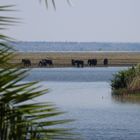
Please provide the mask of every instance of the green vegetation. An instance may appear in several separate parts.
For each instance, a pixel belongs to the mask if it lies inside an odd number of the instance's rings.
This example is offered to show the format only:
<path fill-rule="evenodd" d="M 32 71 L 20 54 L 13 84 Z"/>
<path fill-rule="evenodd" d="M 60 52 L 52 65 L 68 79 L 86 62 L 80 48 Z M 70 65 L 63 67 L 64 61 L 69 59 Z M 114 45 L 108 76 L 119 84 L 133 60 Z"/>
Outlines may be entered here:
<path fill-rule="evenodd" d="M 129 68 L 128 70 L 124 70 L 119 72 L 115 75 L 114 74 L 114 78 L 111 83 L 111 86 L 113 90 L 114 95 L 115 94 L 135 94 L 133 93 L 137 94 L 140 93 L 140 64 L 139 64 L 135 67 Z"/>
<path fill-rule="evenodd" d="M 14 23 L 16 19 L 10 17 L 4 16 L 0 16 L 0 32 L 1 30 L 0 39 L 0 140 L 40 140 L 69 139 L 73 139 L 73 135 L 71 134 L 69 129 L 62 128 L 62 124 L 72 121 L 70 120 L 57 119 L 57 116 L 63 114 L 59 109 L 49 102 L 43 103 L 38 102 L 33 99 L 40 96 L 46 94 L 47 90 L 41 90 L 38 86 L 37 82 L 33 82 L 23 83 L 22 81 L 27 75 L 28 70 L 23 70 L 19 69 L 15 66 L 9 64 L 9 60 L 12 58 L 14 50 L 8 45 L 11 40 L 10 38 L 2 34 L 3 30 L 4 30 L 10 25 Z M 0 6 L 0 10 L 1 14 L 12 11 L 11 6 Z"/>

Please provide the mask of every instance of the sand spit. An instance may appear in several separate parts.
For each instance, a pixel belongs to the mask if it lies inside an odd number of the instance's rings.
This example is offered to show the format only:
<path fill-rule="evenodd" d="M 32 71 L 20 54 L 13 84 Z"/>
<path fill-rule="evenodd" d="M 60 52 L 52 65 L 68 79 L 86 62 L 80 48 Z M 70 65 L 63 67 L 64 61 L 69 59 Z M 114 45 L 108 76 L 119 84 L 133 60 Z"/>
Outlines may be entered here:
<path fill-rule="evenodd" d="M 134 65 L 138 63 L 140 63 L 140 52 L 39 52 L 31 53 L 19 52 L 17 53 L 16 53 L 14 58 L 11 61 L 11 63 L 18 64 L 21 66 L 23 66 L 21 62 L 22 59 L 30 59 L 32 64 L 32 67 L 38 67 L 38 64 L 41 59 L 51 59 L 53 62 L 53 67 L 71 67 L 71 60 L 74 59 L 83 60 L 85 64 L 86 67 L 87 65 L 87 60 L 90 59 L 97 59 L 98 63 L 97 66 L 103 66 L 103 61 L 106 57 L 109 61 L 109 66 L 129 66 Z"/>

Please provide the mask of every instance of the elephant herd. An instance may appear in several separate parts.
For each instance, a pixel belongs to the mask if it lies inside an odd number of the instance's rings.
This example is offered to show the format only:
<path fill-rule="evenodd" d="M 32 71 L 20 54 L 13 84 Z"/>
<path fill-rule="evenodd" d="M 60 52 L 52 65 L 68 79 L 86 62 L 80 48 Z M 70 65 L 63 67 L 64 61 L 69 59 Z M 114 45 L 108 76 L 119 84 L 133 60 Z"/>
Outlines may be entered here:
<path fill-rule="evenodd" d="M 53 61 L 49 59 L 43 59 L 39 61 L 38 66 L 41 67 L 53 66 Z M 84 67 L 84 65 L 85 65 L 83 60 L 76 60 L 72 59 L 71 61 L 71 65 L 75 67 Z M 92 66 L 96 66 L 98 62 L 97 63 L 97 59 L 88 59 L 87 61 L 87 65 L 91 67 Z M 29 59 L 22 59 L 22 62 L 23 66 L 27 67 L 31 66 L 31 60 Z M 106 57 L 103 61 L 103 65 L 107 66 L 108 64 L 108 60 Z"/>
<path fill-rule="evenodd" d="M 38 65 L 39 67 L 52 66 L 53 64 L 52 60 L 47 59 L 43 59 L 39 61 Z M 22 59 L 22 64 L 26 67 L 32 66 L 31 65 L 31 60 L 29 59 Z"/>
<path fill-rule="evenodd" d="M 76 60 L 72 59 L 71 62 L 72 66 L 80 67 L 84 67 L 84 61 L 82 60 Z M 97 59 L 88 59 L 87 64 L 89 64 L 87 65 L 91 67 L 92 66 L 96 66 L 97 64 Z M 108 60 L 106 57 L 103 61 L 103 65 L 106 66 L 108 65 Z"/>

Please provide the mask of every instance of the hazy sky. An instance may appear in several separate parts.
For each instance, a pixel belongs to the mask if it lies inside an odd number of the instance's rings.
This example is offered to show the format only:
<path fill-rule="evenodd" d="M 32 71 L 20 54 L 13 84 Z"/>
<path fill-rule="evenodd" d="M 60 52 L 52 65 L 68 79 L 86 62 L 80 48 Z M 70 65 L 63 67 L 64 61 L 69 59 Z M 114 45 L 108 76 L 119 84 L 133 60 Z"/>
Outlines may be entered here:
<path fill-rule="evenodd" d="M 0 0 L 2 4 L 16 4 L 15 8 L 19 10 L 13 14 L 11 12 L 10 14 L 21 18 L 22 23 L 12 27 L 10 30 L 6 31 L 6 33 L 15 38 L 19 40 L 23 40 L 27 41 L 31 40 L 44 41 L 93 41 L 118 42 L 140 42 L 140 0 L 72 0 L 74 6 L 70 7 L 65 0 L 56 0 L 57 10 L 53 10 L 52 5 L 50 5 L 48 10 L 45 9 L 45 3 L 40 5 L 39 0 Z"/>

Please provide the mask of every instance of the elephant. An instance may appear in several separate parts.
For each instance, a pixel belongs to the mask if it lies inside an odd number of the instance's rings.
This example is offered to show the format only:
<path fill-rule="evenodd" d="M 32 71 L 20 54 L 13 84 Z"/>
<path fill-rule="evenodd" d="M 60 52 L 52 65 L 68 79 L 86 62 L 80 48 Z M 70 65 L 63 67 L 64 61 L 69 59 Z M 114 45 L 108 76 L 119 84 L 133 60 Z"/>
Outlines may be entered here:
<path fill-rule="evenodd" d="M 96 66 L 97 64 L 97 59 L 88 59 L 88 65 L 91 66 Z"/>
<path fill-rule="evenodd" d="M 84 61 L 82 60 L 76 60 L 72 59 L 71 64 L 72 62 L 72 66 L 83 67 L 84 67 Z"/>
<path fill-rule="evenodd" d="M 31 62 L 30 59 L 22 59 L 22 64 L 25 66 L 31 66 Z"/>
<path fill-rule="evenodd" d="M 41 66 L 45 66 L 49 65 L 49 66 L 53 65 L 53 64 L 52 60 L 47 59 L 43 59 L 41 60 L 40 60 L 38 65 Z"/>
<path fill-rule="evenodd" d="M 103 62 L 105 64 L 103 65 L 108 65 L 108 59 L 106 57 Z"/>
<path fill-rule="evenodd" d="M 72 66 L 75 66 L 75 60 L 73 58 L 71 61 Z"/>

